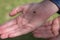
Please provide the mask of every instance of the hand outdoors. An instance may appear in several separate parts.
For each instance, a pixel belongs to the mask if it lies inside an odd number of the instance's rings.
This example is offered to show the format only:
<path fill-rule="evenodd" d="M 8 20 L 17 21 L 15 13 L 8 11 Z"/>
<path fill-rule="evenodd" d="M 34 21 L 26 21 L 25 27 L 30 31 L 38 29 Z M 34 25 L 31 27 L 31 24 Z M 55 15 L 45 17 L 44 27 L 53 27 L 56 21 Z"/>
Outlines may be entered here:
<path fill-rule="evenodd" d="M 55 19 L 48 22 L 47 22 L 40 27 L 36 29 L 34 29 L 36 30 L 32 32 L 34 37 L 39 38 L 51 38 L 54 39 L 54 36 L 56 40 L 59 38 L 60 38 L 60 36 L 58 37 L 56 36 L 60 35 L 59 32 L 60 28 L 59 24 L 60 26 L 59 22 L 60 24 L 60 17 L 59 17 Z M 50 40 L 51 40 L 52 39 L 50 39 Z"/>
<path fill-rule="evenodd" d="M 2 39 L 5 39 L 5 38 L 12 38 L 17 36 L 20 36 L 24 34 L 26 34 L 33 31 L 34 30 L 43 24 L 48 19 L 49 16 L 51 16 L 54 13 L 58 11 L 58 8 L 56 7 L 56 5 L 49 1 L 45 1 L 45 2 L 43 2 L 40 4 L 40 3 L 37 4 L 37 3 L 34 3 L 34 4 L 27 4 L 27 5 L 19 6 L 19 7 L 17 7 L 11 11 L 10 16 L 13 16 L 16 15 L 17 13 L 22 12 L 22 14 L 16 18 L 7 22 L 5 24 L 1 25 L 1 27 L 0 27 L 0 34 L 1 34 L 1 37 Z M 44 7 L 44 5 L 46 6 Z M 52 6 L 51 8 L 50 6 Z M 54 8 L 53 10 L 52 8 Z M 48 10 L 50 11 L 48 12 Z M 50 7 L 50 10 L 49 7 Z M 49 5 L 51 5 L 49 6 Z M 48 3 L 49 3 L 49 4 Z M 47 4 L 48 4 L 48 5 Z M 47 15 L 47 16 L 46 16 Z"/>
<path fill-rule="evenodd" d="M 35 12 L 33 9 L 35 9 L 35 7 L 37 6 L 36 4 L 24 5 L 24 6 L 20 6 L 15 8 L 11 11 L 11 13 L 8 15 L 13 16 L 16 15 L 18 12 L 23 12 L 23 14 L 12 20 L 11 20 L 7 22 L 5 24 L 1 25 L 1 27 L 0 27 L 0 34 L 1 34 L 1 37 L 2 39 L 5 39 L 5 38 L 12 38 L 12 37 L 20 36 L 21 35 L 29 33 L 29 32 L 33 31 L 34 29 L 36 29 L 35 24 L 37 24 L 37 23 L 39 20 L 36 20 L 37 18 L 39 19 L 38 16 L 36 16 L 36 14 L 34 14 Z M 32 18 L 32 17 L 34 17 Z M 33 19 L 33 18 L 35 18 Z M 33 20 L 31 21 L 31 20 Z M 33 11 L 32 10 L 33 10 Z M 34 12 L 33 12 L 34 11 Z M 32 22 L 33 21 L 33 22 Z M 36 22 L 35 22 L 36 21 Z"/>

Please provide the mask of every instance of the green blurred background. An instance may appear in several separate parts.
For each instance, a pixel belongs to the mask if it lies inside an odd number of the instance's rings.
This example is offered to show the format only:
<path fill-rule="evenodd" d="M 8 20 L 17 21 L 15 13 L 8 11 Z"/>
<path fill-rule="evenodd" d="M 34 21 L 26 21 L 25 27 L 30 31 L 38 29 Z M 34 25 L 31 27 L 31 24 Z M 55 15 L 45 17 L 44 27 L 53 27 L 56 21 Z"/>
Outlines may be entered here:
<path fill-rule="evenodd" d="M 27 3 L 33 3 L 33 2 L 41 2 L 42 0 L 0 0 L 0 24 L 2 24 L 11 19 L 12 17 L 9 16 L 9 13 L 15 7 L 20 5 L 27 4 Z M 40 39 L 40 38 L 35 38 L 32 36 L 32 33 L 29 33 L 30 34 L 24 35 L 24 36 L 16 37 L 16 38 L 4 39 L 4 40 L 43 40 L 43 39 Z M 49 20 L 52 20 L 53 18 L 56 18 L 58 16 L 58 14 L 55 14 L 49 18 Z M 2 40 L 1 38 L 0 40 Z M 45 40 L 45 39 L 44 40 Z"/>

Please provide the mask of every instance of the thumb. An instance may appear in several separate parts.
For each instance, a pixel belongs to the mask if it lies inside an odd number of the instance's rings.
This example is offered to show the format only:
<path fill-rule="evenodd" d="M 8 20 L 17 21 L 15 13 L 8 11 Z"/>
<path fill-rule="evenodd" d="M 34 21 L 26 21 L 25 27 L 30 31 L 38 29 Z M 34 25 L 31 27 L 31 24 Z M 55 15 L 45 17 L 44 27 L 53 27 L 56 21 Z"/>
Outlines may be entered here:
<path fill-rule="evenodd" d="M 16 15 L 17 13 L 23 11 L 24 7 L 24 6 L 19 7 L 21 6 L 14 8 L 10 13 L 9 15 L 12 16 Z"/>
<path fill-rule="evenodd" d="M 11 11 L 9 15 L 12 16 L 13 16 L 20 12 L 26 12 L 30 6 L 31 5 L 22 5 L 24 6 L 19 6 L 15 8 Z"/>

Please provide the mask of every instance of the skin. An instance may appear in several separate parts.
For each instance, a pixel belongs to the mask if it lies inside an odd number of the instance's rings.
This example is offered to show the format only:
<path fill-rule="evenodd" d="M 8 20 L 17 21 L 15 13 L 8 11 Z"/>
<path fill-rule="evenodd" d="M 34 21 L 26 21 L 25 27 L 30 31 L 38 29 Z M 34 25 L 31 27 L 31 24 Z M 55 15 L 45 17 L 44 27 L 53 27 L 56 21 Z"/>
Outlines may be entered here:
<path fill-rule="evenodd" d="M 59 22 L 60 24 L 60 16 L 55 19 L 45 23 L 45 24 L 38 28 L 34 31 L 33 32 L 33 36 L 37 38 L 46 38 L 48 40 L 60 40 L 60 33 L 59 32 L 60 28 L 59 24 L 60 26 Z"/>
<path fill-rule="evenodd" d="M 45 22 L 48 18 L 59 10 L 57 6 L 55 4 L 48 0 L 46 0 L 40 3 L 26 4 L 28 5 L 19 6 L 13 9 L 9 15 L 12 16 L 16 15 L 17 13 L 22 12 L 22 14 L 14 19 L 9 21 L 2 25 L 1 24 L 0 30 L 1 38 L 3 39 L 7 38 L 11 38 L 23 35 L 33 31 L 37 28 L 39 28 L 42 24 L 46 23 Z M 58 32 L 58 27 L 56 31 L 57 32 L 56 35 L 55 32 L 54 28 L 53 30 L 54 26 L 52 29 L 53 33 L 54 31 L 54 36 L 58 35 L 58 33 L 57 30 Z M 49 33 L 47 34 L 51 35 Z M 42 38 L 44 38 L 43 36 Z M 26 15 L 25 16 L 25 14 L 26 14 Z M 46 17 L 46 15 L 47 15 L 47 16 Z M 48 35 L 48 37 L 49 37 L 49 36 Z M 50 37 L 51 37 L 52 36 L 50 36 Z"/>
<path fill-rule="evenodd" d="M 59 35 L 48 39 L 49 40 L 60 40 L 60 21 L 60 17 L 57 18 L 59 22 L 59 32 L 58 30 L 59 34 Z"/>

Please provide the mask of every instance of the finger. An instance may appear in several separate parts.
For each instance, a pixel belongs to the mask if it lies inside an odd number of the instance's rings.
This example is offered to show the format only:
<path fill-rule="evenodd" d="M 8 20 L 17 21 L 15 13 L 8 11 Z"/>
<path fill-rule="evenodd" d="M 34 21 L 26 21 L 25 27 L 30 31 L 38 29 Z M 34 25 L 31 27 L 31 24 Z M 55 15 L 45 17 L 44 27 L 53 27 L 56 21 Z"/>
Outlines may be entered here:
<path fill-rule="evenodd" d="M 16 24 L 16 20 L 14 19 L 12 20 L 11 20 L 2 25 L 1 24 L 1 29 L 11 26 Z"/>
<path fill-rule="evenodd" d="M 2 30 L 11 26 L 16 24 L 16 20 L 14 19 L 10 21 L 9 21 L 6 23 L 2 25 L 1 24 L 0 30 L 0 34 L 2 31 Z"/>
<path fill-rule="evenodd" d="M 53 22 L 53 23 L 52 27 L 53 25 L 52 30 L 53 32 L 56 37 L 59 33 L 59 18 L 56 18 Z"/>
<path fill-rule="evenodd" d="M 5 29 L 6 30 L 2 31 L 1 36 L 2 39 L 5 39 L 9 37 L 9 34 L 14 32 L 18 29 L 19 29 L 17 25 L 14 25 L 13 27 Z"/>
<path fill-rule="evenodd" d="M 16 37 L 21 35 L 20 29 L 18 29 L 9 33 L 9 38 L 11 38 Z"/>
<path fill-rule="evenodd" d="M 31 27 L 27 26 L 22 28 L 21 28 L 17 30 L 14 32 L 10 33 L 9 37 L 14 37 L 23 35 L 28 33 L 32 31 L 33 29 Z"/>
<path fill-rule="evenodd" d="M 26 12 L 27 8 L 28 10 L 29 5 L 23 5 L 25 6 L 20 6 L 15 8 L 11 11 L 10 16 L 13 16 L 20 12 Z"/>
<path fill-rule="evenodd" d="M 21 6 L 14 8 L 10 13 L 9 15 L 12 16 L 16 15 L 17 13 L 23 11 L 24 7 L 23 9 L 24 6 L 19 7 Z"/>
<path fill-rule="evenodd" d="M 2 34 L 1 37 L 1 39 L 5 39 L 8 38 L 8 34 Z"/>
<path fill-rule="evenodd" d="M 12 30 L 8 32 L 7 32 L 1 34 L 1 39 L 4 39 L 9 38 L 9 34 L 19 31 L 20 33 L 19 29 L 20 30 L 19 28 Z M 12 38 L 12 37 L 11 36 L 11 38 Z"/>
<path fill-rule="evenodd" d="M 12 30 L 16 31 L 14 30 L 19 29 L 18 25 L 15 25 L 11 26 L 2 30 L 1 34 L 11 32 Z"/>

